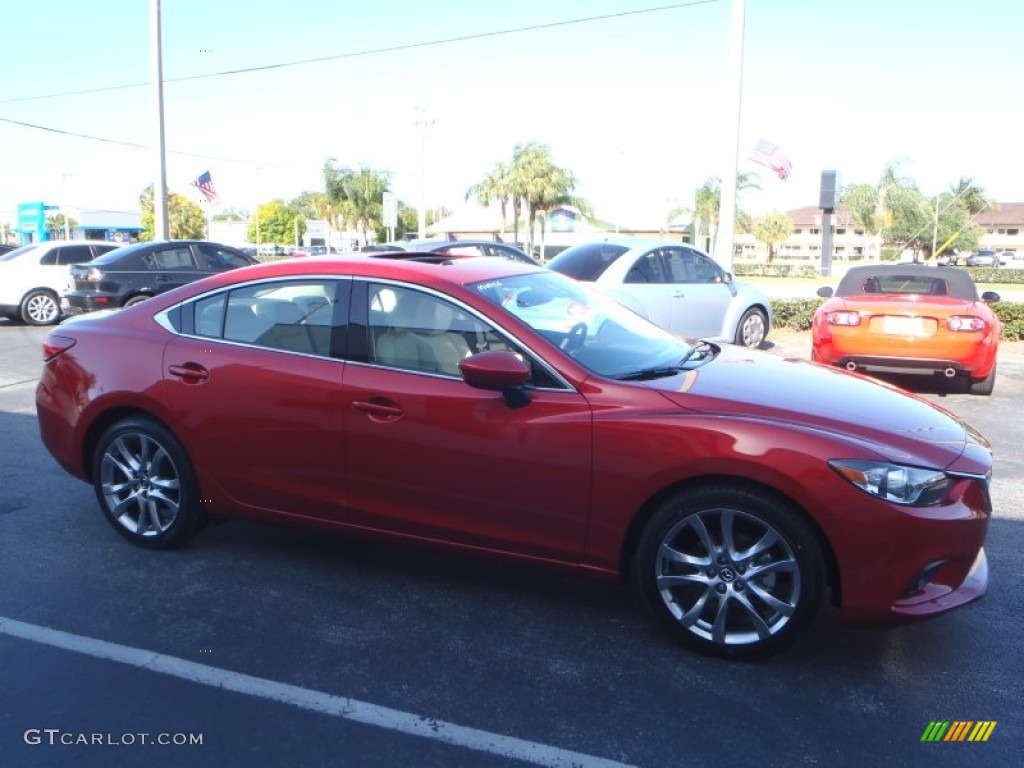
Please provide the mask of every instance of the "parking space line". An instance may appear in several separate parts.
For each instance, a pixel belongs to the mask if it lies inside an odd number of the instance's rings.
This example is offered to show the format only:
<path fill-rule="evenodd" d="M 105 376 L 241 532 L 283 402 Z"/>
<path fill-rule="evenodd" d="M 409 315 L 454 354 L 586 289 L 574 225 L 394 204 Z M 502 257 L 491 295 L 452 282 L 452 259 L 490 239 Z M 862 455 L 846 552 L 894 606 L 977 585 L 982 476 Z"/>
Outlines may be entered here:
<path fill-rule="evenodd" d="M 491 732 L 463 726 L 374 704 L 193 662 L 180 658 L 27 623 L 0 616 L 0 633 L 5 635 L 139 668 L 216 688 L 279 702 L 343 719 L 433 740 L 460 747 L 545 766 L 566 767 L 623 768 L 625 764 L 602 758 Z"/>

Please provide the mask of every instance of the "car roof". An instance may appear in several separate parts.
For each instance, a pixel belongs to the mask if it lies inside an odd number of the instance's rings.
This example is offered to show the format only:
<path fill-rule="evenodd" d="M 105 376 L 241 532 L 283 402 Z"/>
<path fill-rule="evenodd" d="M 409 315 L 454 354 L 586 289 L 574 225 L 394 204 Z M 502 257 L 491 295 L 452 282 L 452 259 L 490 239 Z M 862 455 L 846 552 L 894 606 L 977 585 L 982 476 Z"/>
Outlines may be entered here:
<path fill-rule="evenodd" d="M 692 244 L 677 239 L 633 236 L 627 235 L 611 234 L 603 237 L 596 237 L 591 240 L 581 241 L 579 245 L 606 243 L 627 248 L 631 250 L 642 249 L 647 250 L 660 247 L 683 246 L 700 252 L 700 249 Z"/>
<path fill-rule="evenodd" d="M 227 282 L 264 278 L 315 275 L 353 276 L 386 279 L 403 280 L 439 288 L 445 284 L 464 285 L 480 281 L 515 275 L 547 272 L 545 268 L 496 257 L 478 257 L 437 261 L 378 259 L 353 254 L 338 256 L 276 261 L 237 269 L 224 274 Z"/>
<path fill-rule="evenodd" d="M 883 278 L 889 280 L 896 278 L 943 280 L 946 282 L 948 296 L 965 300 L 975 301 L 978 297 L 976 288 L 970 276 L 966 271 L 953 267 L 907 263 L 864 265 L 850 268 L 840 282 L 835 295 L 841 297 L 847 296 L 864 295 L 863 285 L 865 281 L 871 278 Z"/>

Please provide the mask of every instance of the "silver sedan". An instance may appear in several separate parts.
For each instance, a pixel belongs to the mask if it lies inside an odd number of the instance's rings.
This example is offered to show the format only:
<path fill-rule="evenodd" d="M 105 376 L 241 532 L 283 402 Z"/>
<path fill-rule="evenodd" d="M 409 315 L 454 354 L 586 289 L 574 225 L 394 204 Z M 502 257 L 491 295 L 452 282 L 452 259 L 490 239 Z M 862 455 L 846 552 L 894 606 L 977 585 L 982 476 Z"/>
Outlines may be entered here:
<path fill-rule="evenodd" d="M 760 347 L 766 338 L 772 322 L 771 304 L 767 297 L 753 286 L 734 281 L 732 274 L 724 270 L 708 255 L 680 241 L 616 236 L 597 242 L 578 244 L 562 252 L 548 263 L 549 268 L 590 284 L 669 332 L 688 337 L 729 342 L 753 348 Z"/>

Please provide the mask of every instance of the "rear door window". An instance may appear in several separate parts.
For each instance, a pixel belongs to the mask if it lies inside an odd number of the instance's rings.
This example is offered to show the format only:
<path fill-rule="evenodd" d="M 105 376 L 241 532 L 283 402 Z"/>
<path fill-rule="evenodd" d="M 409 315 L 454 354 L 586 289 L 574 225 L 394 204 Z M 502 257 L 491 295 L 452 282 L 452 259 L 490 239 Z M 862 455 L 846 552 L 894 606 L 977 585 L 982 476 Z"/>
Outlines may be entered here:
<path fill-rule="evenodd" d="M 191 249 L 187 246 L 178 246 L 161 249 L 144 255 L 141 260 L 147 269 L 160 271 L 179 270 L 196 270 L 196 264 Z"/>
<path fill-rule="evenodd" d="M 92 260 L 93 256 L 93 251 L 89 245 L 76 245 L 72 246 L 62 246 L 55 249 L 57 254 L 55 262 L 59 265 L 67 265 L 83 263 Z"/>

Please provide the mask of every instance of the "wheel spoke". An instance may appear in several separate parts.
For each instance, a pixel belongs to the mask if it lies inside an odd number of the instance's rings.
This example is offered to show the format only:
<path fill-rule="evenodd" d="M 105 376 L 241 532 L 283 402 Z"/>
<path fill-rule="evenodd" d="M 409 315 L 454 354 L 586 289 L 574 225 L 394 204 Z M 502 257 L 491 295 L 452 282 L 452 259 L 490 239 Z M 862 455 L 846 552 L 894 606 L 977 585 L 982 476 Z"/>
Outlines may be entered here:
<path fill-rule="evenodd" d="M 658 576 L 656 582 L 659 590 L 664 590 L 683 585 L 696 584 L 704 586 L 709 585 L 710 581 L 707 576 L 699 572 L 691 574 L 675 574 Z"/>
<path fill-rule="evenodd" d="M 684 626 L 691 627 L 697 622 L 704 610 L 708 599 L 713 593 L 710 587 L 707 587 L 691 608 L 683 613 L 679 618 L 679 622 Z"/>
<path fill-rule="evenodd" d="M 769 626 L 747 597 L 741 594 L 732 594 L 733 599 L 746 613 L 750 619 L 759 639 L 763 640 L 771 636 L 772 632 Z"/>
<path fill-rule="evenodd" d="M 795 610 L 795 603 L 790 603 L 782 600 L 774 596 L 759 584 L 751 583 L 747 587 L 772 610 L 787 617 L 791 616 Z"/>
<path fill-rule="evenodd" d="M 728 618 L 730 597 L 729 593 L 718 594 L 718 604 L 711 632 L 713 641 L 723 645 L 726 641 L 727 622 Z"/>
<path fill-rule="evenodd" d="M 735 559 L 734 527 L 736 516 L 735 511 L 730 509 L 724 509 L 719 515 L 721 524 L 722 544 L 725 550 L 732 559 Z"/>
<path fill-rule="evenodd" d="M 120 454 L 123 460 L 123 464 L 117 461 L 115 457 L 110 453 L 106 455 L 119 466 L 125 473 L 130 475 L 134 471 L 138 471 L 140 464 L 137 457 L 129 450 L 125 443 L 123 438 L 118 438 L 112 447 L 115 450 Z"/>
<path fill-rule="evenodd" d="M 715 549 L 715 545 L 712 540 L 711 536 L 702 518 L 698 515 L 691 515 L 687 522 L 688 526 L 693 530 L 700 539 L 702 544 L 710 557 L 713 553 Z"/>
<path fill-rule="evenodd" d="M 791 559 L 787 559 L 769 562 L 764 564 L 752 563 L 746 575 L 749 582 L 767 575 L 782 573 L 798 573 L 798 567 L 795 561 Z"/>
<path fill-rule="evenodd" d="M 689 555 L 678 550 L 663 542 L 659 550 L 659 556 L 664 559 L 669 561 L 675 563 L 697 567 L 706 567 L 712 563 L 710 557 L 700 557 Z"/>
<path fill-rule="evenodd" d="M 118 520 L 128 514 L 129 507 L 137 500 L 138 496 L 137 492 L 134 491 L 116 503 L 116 504 L 111 510 L 111 515 Z"/>
<path fill-rule="evenodd" d="M 780 541 L 779 535 L 773 530 L 769 528 L 761 538 L 745 551 L 735 553 L 735 560 L 751 560 L 755 558 L 759 555 L 769 550 Z"/>
<path fill-rule="evenodd" d="M 165 527 L 160 517 L 158 504 L 151 493 L 149 497 L 145 501 L 146 512 L 150 523 L 149 527 L 157 534 L 162 533 Z"/>

